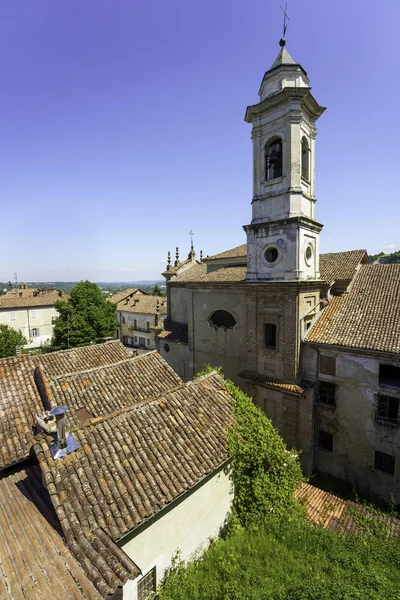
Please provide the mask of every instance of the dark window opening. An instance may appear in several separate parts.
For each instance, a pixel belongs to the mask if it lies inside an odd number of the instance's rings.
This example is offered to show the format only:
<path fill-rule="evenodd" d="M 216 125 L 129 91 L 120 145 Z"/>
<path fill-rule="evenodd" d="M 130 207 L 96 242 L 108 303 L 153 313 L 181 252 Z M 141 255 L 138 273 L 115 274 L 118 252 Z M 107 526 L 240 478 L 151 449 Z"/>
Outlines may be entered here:
<path fill-rule="evenodd" d="M 395 457 L 391 455 L 379 451 L 375 451 L 374 466 L 375 469 L 390 475 L 393 476 L 395 471 Z"/>
<path fill-rule="evenodd" d="M 319 448 L 327 451 L 332 453 L 333 451 L 333 435 L 325 431 L 321 430 L 319 430 L 318 439 L 318 446 Z"/>
<path fill-rule="evenodd" d="M 265 347 L 268 348 L 276 348 L 277 342 L 277 328 L 276 324 L 270 323 L 265 323 L 264 326 L 264 339 Z"/>
<path fill-rule="evenodd" d="M 236 321 L 232 314 L 224 310 L 218 310 L 213 313 L 209 319 L 209 323 L 216 328 L 221 327 L 225 329 L 233 329 L 236 324 Z"/>
<path fill-rule="evenodd" d="M 122 319 L 122 323 L 125 324 L 125 318 L 123 315 Z"/>
<path fill-rule="evenodd" d="M 164 347 L 165 352 L 169 352 L 170 351 L 170 347 L 169 344 L 165 344 Z"/>
<path fill-rule="evenodd" d="M 332 407 L 336 407 L 336 387 L 335 383 L 324 381 L 319 381 L 318 388 L 318 393 L 317 400 L 318 398 L 318 403 L 327 405 Z"/>
<path fill-rule="evenodd" d="M 269 181 L 282 176 L 282 139 L 276 139 L 266 147 L 265 152 L 265 180 Z"/>
<path fill-rule="evenodd" d="M 147 600 L 153 597 L 153 596 L 156 591 L 156 567 L 153 568 L 138 581 L 137 588 L 137 596 L 138 600 Z"/>
<path fill-rule="evenodd" d="M 392 387 L 400 388 L 400 367 L 386 364 L 379 364 L 379 384 Z"/>
<path fill-rule="evenodd" d="M 309 146 L 308 142 L 306 138 L 302 138 L 301 148 L 301 152 L 302 177 L 308 181 L 309 179 Z"/>
<path fill-rule="evenodd" d="M 270 263 L 274 263 L 278 258 L 278 251 L 274 246 L 267 248 L 264 254 L 266 261 Z"/>
<path fill-rule="evenodd" d="M 379 395 L 376 413 L 376 420 L 380 422 L 386 423 L 390 425 L 399 425 L 398 414 L 399 416 L 399 398 L 392 397 L 385 395 Z"/>

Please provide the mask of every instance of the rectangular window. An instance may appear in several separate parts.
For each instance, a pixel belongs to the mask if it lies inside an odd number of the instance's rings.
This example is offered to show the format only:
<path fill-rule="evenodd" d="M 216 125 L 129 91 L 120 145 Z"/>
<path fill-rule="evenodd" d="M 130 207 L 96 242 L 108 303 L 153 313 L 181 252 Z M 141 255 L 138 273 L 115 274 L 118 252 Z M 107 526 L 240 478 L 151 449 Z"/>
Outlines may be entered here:
<path fill-rule="evenodd" d="M 379 384 L 381 385 L 399 388 L 400 386 L 400 367 L 384 364 L 379 364 Z"/>
<path fill-rule="evenodd" d="M 318 387 L 317 400 L 318 403 L 333 407 L 337 406 L 336 405 L 336 387 L 335 383 L 324 381 L 319 381 Z"/>
<path fill-rule="evenodd" d="M 150 345 L 150 340 L 148 337 L 147 341 L 147 345 Z"/>
<path fill-rule="evenodd" d="M 16 319 L 16 314 L 15 312 L 11 312 L 10 315 L 10 319 L 11 321 L 15 321 Z"/>
<path fill-rule="evenodd" d="M 31 310 L 31 318 L 34 319 L 37 317 L 36 310 L 35 308 L 35 310 Z"/>
<path fill-rule="evenodd" d="M 383 472 L 389 475 L 394 476 L 395 468 L 395 457 L 391 455 L 379 451 L 375 451 L 374 464 L 374 468 L 379 471 Z"/>
<path fill-rule="evenodd" d="M 39 328 L 32 328 L 30 332 L 30 336 L 31 338 L 38 337 L 40 335 L 39 332 Z"/>
<path fill-rule="evenodd" d="M 136 331 L 137 329 L 137 321 L 135 318 L 134 321 L 133 326 Z"/>
<path fill-rule="evenodd" d="M 138 592 L 137 596 L 138 600 L 147 600 L 153 597 L 153 595 L 156 591 L 156 567 L 153 568 L 138 581 L 137 588 L 137 592 Z"/>
<path fill-rule="evenodd" d="M 145 323 L 147 324 L 147 331 L 150 331 L 150 322 Z"/>
<path fill-rule="evenodd" d="M 134 336 L 134 340 L 136 344 L 138 340 L 137 336 Z"/>
<path fill-rule="evenodd" d="M 378 400 L 376 414 L 376 419 L 377 421 L 397 426 L 399 425 L 399 398 L 387 396 L 388 395 L 379 395 Z"/>
<path fill-rule="evenodd" d="M 122 323 L 125 324 L 125 318 L 123 315 L 122 319 Z"/>
<path fill-rule="evenodd" d="M 319 371 L 320 373 L 329 375 L 334 376 L 336 375 L 336 357 L 334 356 L 330 356 L 321 354 L 320 357 L 320 364 Z"/>
<path fill-rule="evenodd" d="M 325 431 L 321 430 L 319 430 L 318 437 L 318 446 L 319 448 L 332 453 L 333 451 L 333 435 Z"/>
<path fill-rule="evenodd" d="M 266 348 L 274 348 L 275 350 L 277 343 L 277 328 L 276 324 L 272 323 L 265 323 L 264 326 L 264 343 Z"/>

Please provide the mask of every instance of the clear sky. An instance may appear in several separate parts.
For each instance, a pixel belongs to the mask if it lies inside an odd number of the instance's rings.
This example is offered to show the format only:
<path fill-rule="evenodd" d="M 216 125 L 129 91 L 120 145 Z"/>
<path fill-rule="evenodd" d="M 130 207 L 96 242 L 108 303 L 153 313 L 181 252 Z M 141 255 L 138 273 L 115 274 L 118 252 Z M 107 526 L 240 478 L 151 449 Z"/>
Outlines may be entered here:
<path fill-rule="evenodd" d="M 158 278 L 164 268 L 167 251 L 179 246 L 183 256 L 190 248 L 189 229 L 194 229 L 196 250 L 209 255 L 246 242 L 242 225 L 250 222 L 252 186 L 250 126 L 243 121 L 246 105 L 257 103 L 260 81 L 278 53 L 282 27 L 281 0 L 2 0 L 0 9 L 0 223 L 1 229 L 0 280 L 8 280 L 16 270 L 20 280 L 133 280 Z M 400 0 L 289 0 L 288 52 L 307 70 L 316 100 L 328 108 L 320 120 L 317 141 L 317 219 L 325 225 L 321 235 L 321 252 L 366 248 L 371 253 L 400 249 L 399 190 L 400 158 L 398 25 L 400 18 Z"/>

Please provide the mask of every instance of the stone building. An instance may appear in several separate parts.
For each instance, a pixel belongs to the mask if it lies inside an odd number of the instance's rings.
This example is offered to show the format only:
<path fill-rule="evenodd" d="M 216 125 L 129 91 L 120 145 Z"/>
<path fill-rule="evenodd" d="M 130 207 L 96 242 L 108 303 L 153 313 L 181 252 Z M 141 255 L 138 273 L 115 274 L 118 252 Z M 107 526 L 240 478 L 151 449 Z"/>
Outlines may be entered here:
<path fill-rule="evenodd" d="M 144 348 L 151 350 L 155 348 L 155 338 L 153 328 L 156 324 L 157 318 L 164 319 L 167 313 L 167 302 L 165 297 L 152 295 L 138 288 L 132 288 L 113 295 L 109 300 L 117 305 L 116 313 L 117 321 L 117 338 L 126 345 L 138 348 Z"/>
<path fill-rule="evenodd" d="M 221 366 L 225 374 L 249 393 L 278 427 L 289 445 L 300 449 L 306 474 L 318 469 L 350 480 L 386 498 L 391 491 L 400 503 L 400 466 L 398 421 L 399 397 L 392 384 L 390 395 L 379 374 L 381 370 L 393 373 L 400 368 L 400 266 L 393 265 L 390 272 L 378 264 L 371 269 L 365 249 L 319 255 L 319 236 L 323 226 L 316 220 L 315 167 L 316 122 L 325 110 L 313 97 L 306 72 L 288 53 L 283 39 L 281 50 L 272 66 L 264 75 L 259 92 L 260 101 L 246 109 L 245 120 L 252 125 L 253 173 L 252 219 L 244 228 L 248 243 L 216 255 L 197 259 L 193 247 L 186 261 L 169 261 L 165 275 L 167 282 L 168 316 L 157 340 L 159 351 L 183 379 L 190 378 L 207 364 Z M 358 345 L 354 348 L 350 333 L 359 332 Z M 334 401 L 328 387 L 337 389 Z M 328 343 L 321 333 L 330 330 Z M 368 322 L 360 316 L 369 313 Z"/>
<path fill-rule="evenodd" d="M 48 342 L 52 338 L 54 326 L 54 322 L 58 315 L 55 305 L 56 301 L 61 300 L 66 300 L 68 297 L 60 290 L 28 288 L 26 284 L 20 284 L 17 289 L 12 288 L 0 297 L 0 324 L 4 324 L 22 332 L 22 333 L 28 341 L 27 348 L 32 349 L 40 347 L 43 343 Z"/>

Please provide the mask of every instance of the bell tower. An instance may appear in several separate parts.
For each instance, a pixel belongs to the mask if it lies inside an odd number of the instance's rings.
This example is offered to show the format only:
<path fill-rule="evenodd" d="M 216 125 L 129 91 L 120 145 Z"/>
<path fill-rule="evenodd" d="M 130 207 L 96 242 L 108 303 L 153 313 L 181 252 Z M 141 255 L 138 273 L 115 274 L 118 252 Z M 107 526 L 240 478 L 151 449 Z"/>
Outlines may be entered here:
<path fill-rule="evenodd" d="M 285 48 L 286 41 L 283 37 L 280 41 L 281 49 L 273 65 L 264 75 L 259 92 L 260 100 L 258 104 L 247 107 L 245 120 L 252 125 L 253 159 L 253 181 L 252 222 L 246 226 L 248 255 L 247 281 L 295 281 L 319 279 L 319 234 L 323 226 L 316 221 L 315 172 L 315 154 L 316 122 L 325 110 L 312 95 L 307 74 L 300 64 L 296 63 Z"/>

